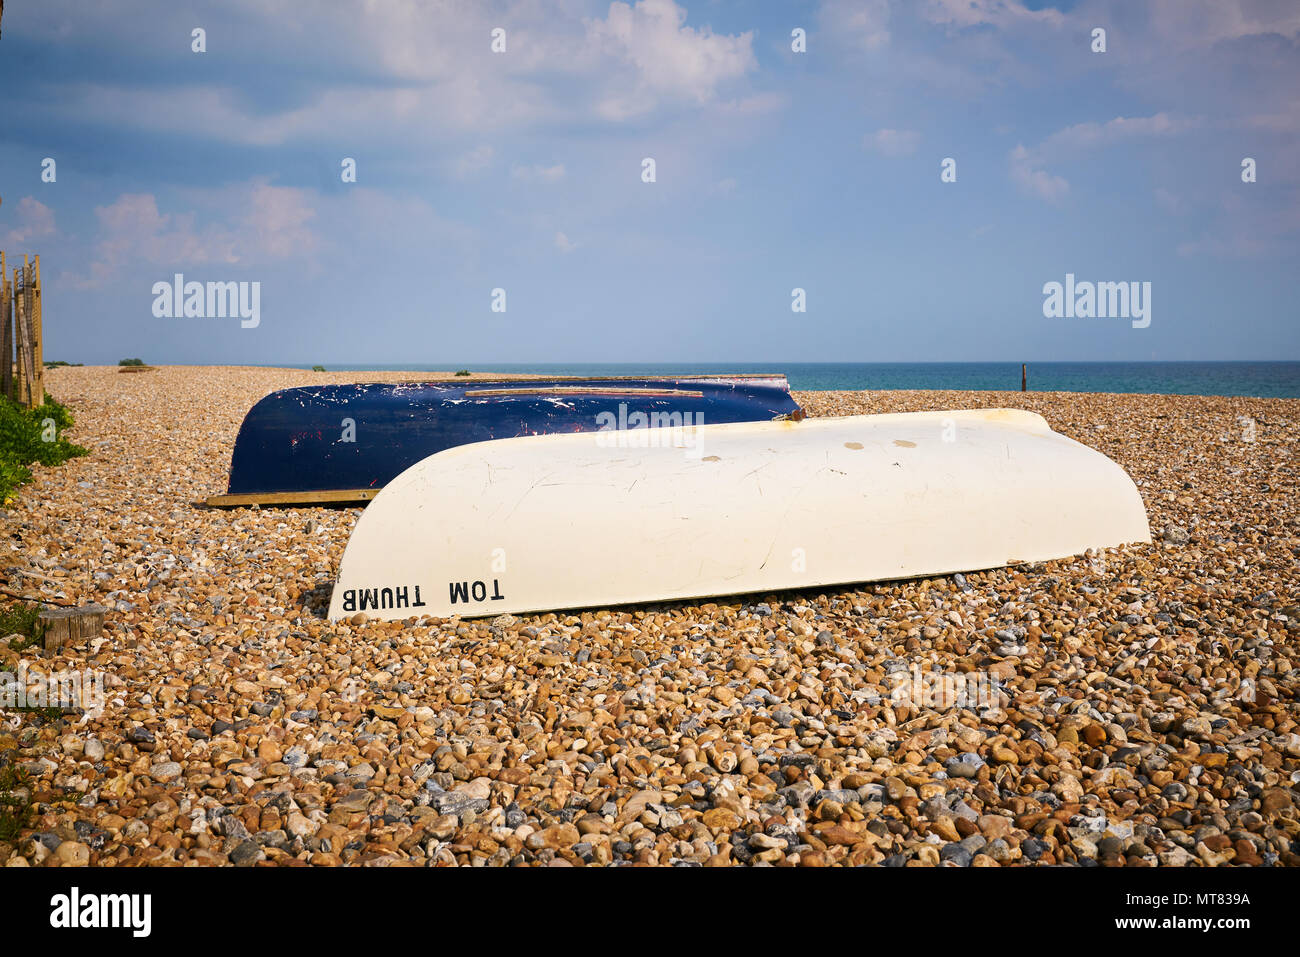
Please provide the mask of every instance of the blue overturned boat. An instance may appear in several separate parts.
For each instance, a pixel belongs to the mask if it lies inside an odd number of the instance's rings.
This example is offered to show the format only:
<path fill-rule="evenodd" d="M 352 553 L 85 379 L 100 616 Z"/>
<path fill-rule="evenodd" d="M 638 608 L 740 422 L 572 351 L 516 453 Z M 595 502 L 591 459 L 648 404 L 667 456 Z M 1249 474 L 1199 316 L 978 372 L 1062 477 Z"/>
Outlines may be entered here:
<path fill-rule="evenodd" d="M 704 375 L 698 376 L 522 379 L 462 382 L 379 383 L 299 387 L 274 392 L 259 401 L 246 415 L 235 442 L 227 494 L 207 498 L 210 506 L 363 502 L 373 498 L 391 479 L 426 457 L 455 446 L 496 439 L 567 432 L 605 431 L 803 418 L 783 375 Z"/>

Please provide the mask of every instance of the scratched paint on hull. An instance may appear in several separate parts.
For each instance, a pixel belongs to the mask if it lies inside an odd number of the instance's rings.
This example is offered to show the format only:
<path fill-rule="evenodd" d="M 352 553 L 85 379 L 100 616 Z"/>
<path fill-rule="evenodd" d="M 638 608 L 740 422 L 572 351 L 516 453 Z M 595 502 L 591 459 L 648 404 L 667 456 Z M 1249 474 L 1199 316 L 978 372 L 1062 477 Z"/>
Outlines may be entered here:
<path fill-rule="evenodd" d="M 696 598 L 942 574 L 1066 557 L 1086 550 L 1151 541 L 1145 508 L 1132 480 L 1107 456 L 1053 431 L 1035 414 L 1007 409 L 848 417 L 704 426 L 639 447 L 610 449 L 588 434 L 551 435 L 466 445 L 431 456 L 391 481 L 361 515 L 345 551 L 329 610 L 332 620 L 361 612 L 397 620 L 419 614 L 472 616 Z"/>
<path fill-rule="evenodd" d="M 639 415 L 679 416 L 686 425 L 755 421 L 802 414 L 782 375 L 626 379 L 481 381 L 472 384 L 444 382 L 303 387 L 275 392 L 259 401 L 244 419 L 232 455 L 228 494 L 238 496 L 380 488 L 409 466 L 438 451 L 473 442 L 530 435 L 598 430 L 602 415 L 611 416 L 620 429 Z"/>

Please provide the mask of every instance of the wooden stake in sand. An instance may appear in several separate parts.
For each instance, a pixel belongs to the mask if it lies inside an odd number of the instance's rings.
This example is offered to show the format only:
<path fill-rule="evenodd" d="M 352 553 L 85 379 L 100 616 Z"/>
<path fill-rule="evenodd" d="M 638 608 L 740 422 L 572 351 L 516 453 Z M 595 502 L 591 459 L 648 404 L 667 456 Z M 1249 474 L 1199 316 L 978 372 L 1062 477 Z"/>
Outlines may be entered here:
<path fill-rule="evenodd" d="M 1021 392 L 1027 392 L 1027 364 L 1022 364 L 1022 377 Z"/>
<path fill-rule="evenodd" d="M 26 407 L 32 406 L 29 400 L 31 374 L 29 368 L 30 356 L 25 297 L 21 285 L 25 278 L 25 268 L 15 267 L 12 288 L 14 299 L 14 333 L 17 355 L 15 366 L 14 393 L 13 397 L 16 402 Z"/>
<path fill-rule="evenodd" d="M 45 400 L 44 379 L 43 340 L 41 292 L 40 271 L 40 255 L 36 254 L 32 265 L 28 268 L 26 280 L 27 310 L 31 341 L 32 385 L 32 407 L 43 405 Z"/>
<path fill-rule="evenodd" d="M 48 652 L 56 651 L 64 644 L 75 644 L 102 634 L 104 617 L 107 610 L 104 606 L 91 604 L 72 608 L 53 608 L 41 610 L 38 619 L 43 631 L 44 648 Z"/>
<path fill-rule="evenodd" d="M 0 251 L 0 396 L 7 399 L 13 397 L 13 372 L 14 344 L 11 303 L 12 295 L 8 283 L 4 251 Z"/>

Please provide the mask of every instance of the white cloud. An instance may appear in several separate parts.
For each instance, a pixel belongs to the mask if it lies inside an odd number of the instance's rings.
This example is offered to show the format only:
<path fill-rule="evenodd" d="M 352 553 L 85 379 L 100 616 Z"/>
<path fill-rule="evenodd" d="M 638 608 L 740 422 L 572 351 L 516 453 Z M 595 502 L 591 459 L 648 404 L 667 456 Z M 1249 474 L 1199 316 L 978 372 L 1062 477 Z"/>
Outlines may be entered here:
<path fill-rule="evenodd" d="M 578 248 L 578 244 L 573 243 L 564 232 L 557 232 L 555 235 L 555 245 L 561 252 L 567 254 L 572 252 Z"/>
<path fill-rule="evenodd" d="M 156 197 L 151 194 L 122 194 L 111 204 L 94 208 L 99 227 L 99 236 L 88 276 L 74 278 L 74 284 L 84 288 L 100 286 L 129 264 L 184 264 L 190 266 L 215 262 L 236 263 L 239 258 L 234 251 L 235 241 L 233 232 L 225 226 L 212 224 L 202 229 L 195 229 L 193 214 L 163 214 L 158 209 Z"/>
<path fill-rule="evenodd" d="M 1063 178 L 1049 173 L 1042 169 L 1035 168 L 1029 151 L 1022 145 L 1018 145 L 1010 154 L 1010 170 L 1012 179 L 1022 189 L 1030 194 L 1051 202 L 1056 202 L 1064 198 L 1069 192 L 1069 183 Z"/>
<path fill-rule="evenodd" d="M 271 186 L 264 182 L 255 182 L 240 218 L 239 242 L 248 249 L 243 255 L 279 259 L 309 255 L 318 245 L 317 239 L 308 224 L 316 215 L 311 196 L 305 191 L 297 188 Z"/>
<path fill-rule="evenodd" d="M 1249 128 L 1263 130 L 1274 133 L 1287 133 L 1294 134 L 1300 132 L 1300 98 L 1293 101 L 1283 109 L 1277 112 L 1253 114 L 1243 117 L 1243 125 Z"/>
<path fill-rule="evenodd" d="M 1016 0 L 925 0 L 922 9 L 924 17 L 934 23 L 962 28 L 986 25 L 1003 28 L 1027 24 L 1040 24 L 1059 25 L 1065 22 L 1065 15 L 1050 6 L 1039 10 L 1031 10 Z"/>
<path fill-rule="evenodd" d="M 26 196 L 18 201 L 16 208 L 18 223 L 7 232 L 0 233 L 0 247 L 10 253 L 34 251 L 23 247 L 29 247 L 32 241 L 53 236 L 56 232 L 54 211 L 31 196 Z"/>
<path fill-rule="evenodd" d="M 565 168 L 563 164 L 556 164 L 548 167 L 538 165 L 532 166 L 517 165 L 511 171 L 512 178 L 522 182 L 556 183 L 565 177 Z"/>
<path fill-rule="evenodd" d="M 70 274 L 71 281 L 81 289 L 101 286 L 127 267 L 144 264 L 183 269 L 215 264 L 233 265 L 305 257 L 317 249 L 319 241 L 308 225 L 316 214 L 308 191 L 273 185 L 257 180 L 238 186 L 210 192 L 196 191 L 193 195 L 231 213 L 223 219 L 215 217 L 200 227 L 196 211 L 162 213 L 153 193 L 122 194 L 112 203 L 94 208 L 98 229 L 92 261 L 85 275 Z"/>
<path fill-rule="evenodd" d="M 1200 119 L 1161 112 L 1148 117 L 1117 117 L 1104 123 L 1086 122 L 1072 125 L 1054 133 L 1043 142 L 1037 151 L 1040 156 L 1068 156 L 1080 150 L 1108 146 L 1122 141 L 1145 137 L 1156 137 L 1177 135 L 1202 125 Z"/>
<path fill-rule="evenodd" d="M 456 175 L 461 178 L 469 177 L 485 169 L 491 162 L 494 156 L 494 149 L 488 145 L 481 145 L 459 156 L 454 164 L 454 170 Z"/>
<path fill-rule="evenodd" d="M 784 108 L 790 101 L 789 94 L 782 92 L 764 92 L 737 99 L 723 100 L 716 101 L 713 105 L 716 110 L 722 113 L 745 116 L 758 115 L 774 112 Z"/>
<path fill-rule="evenodd" d="M 44 112 L 72 121 L 120 129 L 141 129 L 242 144 L 336 143 L 341 129 L 355 140 L 374 145 L 438 142 L 450 132 L 523 130 L 555 123 L 619 121 L 673 105 L 699 106 L 716 103 L 721 86 L 757 69 L 752 33 L 728 35 L 686 25 L 686 11 L 671 0 L 610 3 L 605 18 L 582 17 L 583 4 L 566 0 L 508 0 L 502 5 L 468 0 L 372 0 L 315 4 L 308 19 L 294 5 L 260 0 L 227 0 L 239 23 L 238 46 L 220 48 L 229 69 L 206 83 L 178 66 L 176 35 L 187 58 L 190 23 L 181 11 L 157 10 L 145 0 L 120 0 L 111 16 L 70 0 L 45 0 L 35 31 L 47 42 L 131 50 L 151 57 L 159 76 L 174 78 L 157 85 L 67 82 Z M 291 73 L 298 66 L 315 79 L 309 87 L 268 108 L 253 77 L 276 78 L 255 66 L 272 60 Z M 490 53 L 491 29 L 506 26 L 507 53 Z"/>
<path fill-rule="evenodd" d="M 919 133 L 915 131 L 883 128 L 865 137 L 864 143 L 865 147 L 888 157 L 900 157 L 910 155 L 915 152 L 920 139 Z"/>
<path fill-rule="evenodd" d="M 1300 6 L 1291 0 L 1169 0 L 1148 0 L 1147 21 L 1154 32 L 1160 36 L 1166 47 L 1172 46 L 1179 49 L 1206 48 L 1220 42 L 1273 34 L 1294 39 L 1300 32 Z"/>
<path fill-rule="evenodd" d="M 1062 200 L 1069 192 L 1068 180 L 1047 171 L 1048 164 L 1077 160 L 1086 152 L 1136 140 L 1178 135 L 1201 126 L 1201 119 L 1160 112 L 1148 117 L 1116 117 L 1104 123 L 1090 122 L 1078 123 L 1054 132 L 1032 149 L 1019 144 L 1010 154 L 1010 171 L 1012 179 L 1026 192 L 1052 202 Z"/>
<path fill-rule="evenodd" d="M 671 0 L 640 0 L 633 6 L 619 2 L 611 3 L 606 20 L 587 20 L 587 42 L 605 56 L 634 67 L 632 74 L 613 78 L 610 91 L 596 104 L 596 112 L 607 119 L 620 120 L 648 112 L 664 100 L 706 103 L 712 100 L 721 84 L 738 78 L 757 67 L 750 31 L 736 36 L 715 34 L 707 27 L 696 29 L 685 26 L 686 11 Z"/>
<path fill-rule="evenodd" d="M 817 13 L 821 36 L 840 46 L 852 48 L 861 51 L 874 51 L 885 47 L 891 38 L 888 26 L 890 15 L 888 0 L 824 0 Z"/>

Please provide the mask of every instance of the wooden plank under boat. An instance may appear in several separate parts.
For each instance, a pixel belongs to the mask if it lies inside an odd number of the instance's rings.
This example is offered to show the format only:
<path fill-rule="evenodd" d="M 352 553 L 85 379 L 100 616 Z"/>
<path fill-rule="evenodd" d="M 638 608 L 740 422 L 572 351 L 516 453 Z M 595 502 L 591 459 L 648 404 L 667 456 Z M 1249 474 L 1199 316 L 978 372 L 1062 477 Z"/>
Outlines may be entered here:
<path fill-rule="evenodd" d="M 205 504 L 222 507 L 262 504 L 321 504 L 369 501 L 393 477 L 430 455 L 455 446 L 487 440 L 548 433 L 763 420 L 802 414 L 783 375 L 697 375 L 673 377 L 620 377 L 577 379 L 534 379 L 314 386 L 281 390 L 264 397 L 245 416 L 234 446 L 227 494 L 210 497 Z"/>
<path fill-rule="evenodd" d="M 360 516 L 344 554 L 328 615 L 335 620 L 359 614 L 390 620 L 422 615 L 474 616 L 705 597 L 944 574 L 1071 556 L 1089 550 L 1151 540 L 1142 497 L 1127 474 L 1105 455 L 1054 432 L 1039 415 L 1014 409 L 915 413 L 714 425 L 690 429 L 657 429 L 620 435 L 558 434 L 460 446 L 431 456 L 393 479 Z"/>

